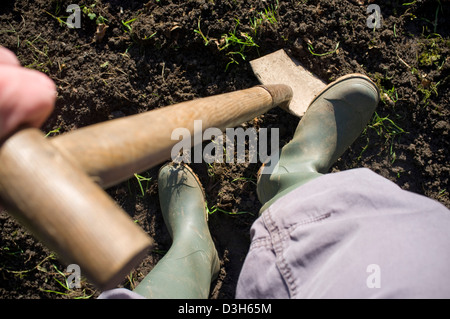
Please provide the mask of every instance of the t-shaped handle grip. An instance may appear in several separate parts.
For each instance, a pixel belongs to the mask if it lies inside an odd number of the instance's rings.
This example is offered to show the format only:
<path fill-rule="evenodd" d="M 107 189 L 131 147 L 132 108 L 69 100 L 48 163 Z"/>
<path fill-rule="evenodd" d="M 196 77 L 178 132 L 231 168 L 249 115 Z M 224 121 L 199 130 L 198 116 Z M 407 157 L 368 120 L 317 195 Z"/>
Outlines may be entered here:
<path fill-rule="evenodd" d="M 49 248 L 54 251 L 66 262 L 78 264 L 82 273 L 101 290 L 113 288 L 143 259 L 152 243 L 152 239 L 138 226 L 130 218 L 87 174 L 68 158 L 64 157 L 38 129 L 27 128 L 19 131 L 6 140 L 0 149 L 0 196 L 2 204 L 7 210 Z"/>

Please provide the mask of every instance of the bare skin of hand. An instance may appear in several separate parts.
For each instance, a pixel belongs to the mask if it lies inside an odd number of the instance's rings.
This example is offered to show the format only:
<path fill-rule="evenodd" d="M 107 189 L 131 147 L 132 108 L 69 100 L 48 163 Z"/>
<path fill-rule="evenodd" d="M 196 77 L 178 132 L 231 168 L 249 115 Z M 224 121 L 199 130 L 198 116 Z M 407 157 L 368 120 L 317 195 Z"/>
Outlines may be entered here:
<path fill-rule="evenodd" d="M 9 50 L 0 46 L 0 141 L 22 125 L 39 128 L 53 111 L 56 98 L 56 87 L 53 81 L 49 77 L 42 73 L 35 70 L 27 69 L 21 66 L 16 56 Z"/>

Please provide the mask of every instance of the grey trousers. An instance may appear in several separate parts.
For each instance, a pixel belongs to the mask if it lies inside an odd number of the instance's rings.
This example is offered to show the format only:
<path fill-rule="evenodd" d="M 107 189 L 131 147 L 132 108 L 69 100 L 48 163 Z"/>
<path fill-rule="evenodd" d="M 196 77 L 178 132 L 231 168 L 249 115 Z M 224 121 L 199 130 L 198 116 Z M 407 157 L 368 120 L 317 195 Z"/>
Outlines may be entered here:
<path fill-rule="evenodd" d="M 324 175 L 303 185 L 279 199 L 263 212 L 251 228 L 251 245 L 240 275 L 236 294 L 236 298 L 450 298 L 450 211 L 443 205 L 426 197 L 402 190 L 395 184 L 367 169 L 354 169 L 348 171 Z"/>
<path fill-rule="evenodd" d="M 403 190 L 393 183 L 365 168 L 323 175 L 299 187 L 276 201 L 256 220 L 251 229 L 251 245 L 238 281 L 236 294 L 237 298 L 443 298 L 450 298 L 450 211 L 443 205 L 426 197 Z M 99 298 L 143 298 L 137 294 L 125 289 L 115 289 L 103 293 Z"/>

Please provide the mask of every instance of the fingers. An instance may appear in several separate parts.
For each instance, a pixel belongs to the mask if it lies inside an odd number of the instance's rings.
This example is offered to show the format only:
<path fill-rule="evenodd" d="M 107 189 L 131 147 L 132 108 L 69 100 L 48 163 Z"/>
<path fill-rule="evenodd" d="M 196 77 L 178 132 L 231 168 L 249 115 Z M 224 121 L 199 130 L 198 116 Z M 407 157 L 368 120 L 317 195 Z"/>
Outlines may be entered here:
<path fill-rule="evenodd" d="M 14 53 L 7 49 L 1 46 L 0 47 L 0 64 L 6 64 L 20 66 L 20 63 Z"/>
<path fill-rule="evenodd" d="M 53 81 L 43 73 L 21 67 L 18 60 L 12 52 L 4 48 L 0 48 L 0 139 L 15 130 L 21 125 L 28 125 L 34 127 L 40 127 L 46 120 L 53 110 L 56 97 L 56 87 Z"/>

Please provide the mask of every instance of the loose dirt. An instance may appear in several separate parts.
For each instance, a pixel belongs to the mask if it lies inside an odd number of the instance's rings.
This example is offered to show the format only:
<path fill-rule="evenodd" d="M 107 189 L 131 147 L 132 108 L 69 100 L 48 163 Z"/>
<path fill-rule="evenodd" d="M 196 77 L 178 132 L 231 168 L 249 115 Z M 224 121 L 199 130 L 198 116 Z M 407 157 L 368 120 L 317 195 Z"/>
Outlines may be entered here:
<path fill-rule="evenodd" d="M 78 1 L 82 11 L 81 28 L 70 29 L 65 23 L 69 14 L 65 9 L 74 1 L 18 0 L 4 0 L 0 9 L 0 44 L 14 51 L 23 65 L 47 73 L 59 87 L 55 111 L 42 128 L 45 133 L 60 134 L 96 123 L 143 112 L 188 100 L 247 88 L 258 84 L 249 66 L 249 60 L 282 48 L 327 82 L 351 72 L 361 72 L 370 76 L 378 85 L 382 93 L 382 99 L 373 120 L 361 136 L 333 167 L 332 172 L 359 167 L 367 167 L 394 182 L 404 189 L 430 197 L 450 207 L 449 190 L 449 89 L 450 51 L 449 28 L 450 5 L 448 1 L 384 1 L 380 6 L 381 28 L 368 28 L 367 23 L 369 1 L 326 0 L 280 1 L 217 1 L 196 0 L 122 1 L 116 0 Z M 256 195 L 256 173 L 261 163 L 208 165 L 204 163 L 192 165 L 204 185 L 210 210 L 219 209 L 210 215 L 210 228 L 221 259 L 221 270 L 218 280 L 212 284 L 211 298 L 233 298 L 238 276 L 249 246 L 250 230 L 261 206 Z M 68 267 L 5 212 L 0 212 L 0 298 L 57 298 L 96 297 L 100 293 L 90 283 L 83 281 L 82 289 L 68 290 L 64 288 L 64 271 Z M 108 189 L 108 193 L 156 242 L 156 248 L 120 285 L 132 289 L 147 274 L 170 247 L 170 239 L 160 214 L 157 189 L 158 166 L 146 172 L 136 172 L 150 181 L 142 181 L 144 196 L 136 178 Z M 299 119 L 275 109 L 246 123 L 242 127 L 280 128 L 280 146 L 290 141 Z"/>

